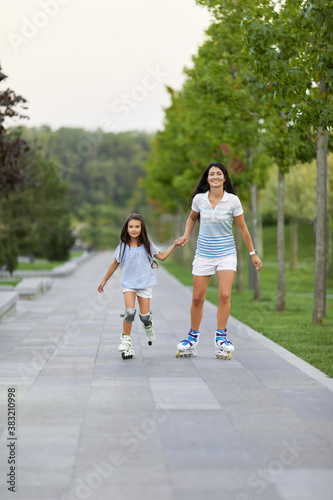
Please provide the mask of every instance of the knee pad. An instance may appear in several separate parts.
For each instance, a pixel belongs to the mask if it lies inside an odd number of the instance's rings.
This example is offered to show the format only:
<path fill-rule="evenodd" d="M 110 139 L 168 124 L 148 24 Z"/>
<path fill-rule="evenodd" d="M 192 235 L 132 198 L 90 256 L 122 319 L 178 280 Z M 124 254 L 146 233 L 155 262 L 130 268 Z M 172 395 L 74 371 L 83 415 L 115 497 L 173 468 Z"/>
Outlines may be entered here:
<path fill-rule="evenodd" d="M 152 315 L 151 311 L 147 314 L 141 315 L 143 314 L 139 313 L 140 320 L 145 324 L 143 325 L 149 325 L 152 321 Z"/>
<path fill-rule="evenodd" d="M 134 308 L 126 308 L 124 314 L 121 314 L 121 317 L 123 317 L 125 322 L 133 322 L 135 317 L 136 311 L 136 309 Z"/>

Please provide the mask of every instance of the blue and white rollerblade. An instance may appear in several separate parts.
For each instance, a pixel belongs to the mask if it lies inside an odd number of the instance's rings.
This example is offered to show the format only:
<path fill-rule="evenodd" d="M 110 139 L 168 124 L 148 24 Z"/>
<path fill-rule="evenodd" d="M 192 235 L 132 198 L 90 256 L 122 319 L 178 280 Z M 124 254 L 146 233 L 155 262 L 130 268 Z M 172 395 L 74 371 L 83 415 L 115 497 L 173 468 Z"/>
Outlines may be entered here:
<path fill-rule="evenodd" d="M 122 334 L 120 337 L 121 341 L 122 341 L 118 348 L 118 349 L 121 353 L 122 358 L 125 359 L 129 359 L 134 357 L 135 355 L 134 351 L 132 348 L 132 335 L 126 335 Z"/>
<path fill-rule="evenodd" d="M 186 357 L 195 356 L 196 354 L 196 347 L 198 343 L 200 334 L 200 333 L 201 332 L 190 329 L 187 339 L 182 340 L 177 346 L 176 358 L 177 357 Z"/>
<path fill-rule="evenodd" d="M 232 356 L 232 353 L 235 349 L 232 343 L 227 338 L 227 329 L 223 330 L 216 330 L 214 344 L 216 357 L 222 359 L 228 359 L 230 360 Z"/>

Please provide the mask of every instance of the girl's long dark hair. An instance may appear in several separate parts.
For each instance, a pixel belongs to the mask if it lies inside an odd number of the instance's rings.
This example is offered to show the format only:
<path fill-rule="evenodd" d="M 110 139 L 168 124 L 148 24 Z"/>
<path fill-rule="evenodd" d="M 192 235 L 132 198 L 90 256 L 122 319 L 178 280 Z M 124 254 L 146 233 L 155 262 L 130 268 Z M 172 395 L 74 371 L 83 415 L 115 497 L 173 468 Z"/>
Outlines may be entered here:
<path fill-rule="evenodd" d="M 129 222 L 133 220 L 137 220 L 141 222 L 141 232 L 138 240 L 139 244 L 143 245 L 148 255 L 149 262 L 151 263 L 151 267 L 158 267 L 157 263 L 152 256 L 151 251 L 150 242 L 147 233 L 146 225 L 143 217 L 139 214 L 134 213 L 129 216 L 126 220 L 122 228 L 120 236 L 121 252 L 121 263 L 123 263 L 124 254 L 125 254 L 126 247 L 130 242 L 131 238 L 127 230 Z"/>
<path fill-rule="evenodd" d="M 205 169 L 194 191 L 193 190 L 192 199 L 196 194 L 208 192 L 210 188 L 209 184 L 207 180 L 209 171 L 211 167 L 217 167 L 223 172 L 225 180 L 224 185 L 224 191 L 236 195 L 235 191 L 231 182 L 228 172 L 226 168 L 223 164 L 217 162 L 213 162 L 208 165 Z"/>

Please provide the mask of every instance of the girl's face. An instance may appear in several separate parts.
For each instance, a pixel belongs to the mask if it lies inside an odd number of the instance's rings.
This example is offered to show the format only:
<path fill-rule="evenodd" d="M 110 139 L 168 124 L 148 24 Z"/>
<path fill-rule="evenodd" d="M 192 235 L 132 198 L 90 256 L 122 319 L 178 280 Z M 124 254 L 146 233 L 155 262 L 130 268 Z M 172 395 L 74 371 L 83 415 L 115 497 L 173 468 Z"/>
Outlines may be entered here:
<path fill-rule="evenodd" d="M 133 219 L 129 221 L 127 227 L 127 231 L 130 237 L 134 239 L 139 237 L 141 233 L 141 221 L 134 219 Z"/>
<path fill-rule="evenodd" d="M 207 178 L 208 184 L 212 187 L 219 187 L 223 186 L 225 180 L 223 172 L 217 167 L 214 166 L 209 169 Z"/>

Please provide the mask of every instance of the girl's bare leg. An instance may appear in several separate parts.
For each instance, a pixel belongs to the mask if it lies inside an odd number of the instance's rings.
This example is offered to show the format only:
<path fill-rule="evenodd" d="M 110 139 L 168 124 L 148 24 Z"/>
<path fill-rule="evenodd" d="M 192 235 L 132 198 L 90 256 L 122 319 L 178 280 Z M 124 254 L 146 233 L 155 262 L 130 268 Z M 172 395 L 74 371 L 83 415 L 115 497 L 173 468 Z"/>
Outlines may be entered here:
<path fill-rule="evenodd" d="M 150 312 L 150 298 L 139 297 L 138 295 L 138 300 L 140 311 L 140 312 L 142 315 L 147 314 Z"/>
<path fill-rule="evenodd" d="M 193 275 L 193 292 L 191 310 L 191 328 L 195 331 L 199 330 L 203 314 L 203 307 L 206 295 L 207 288 L 210 280 L 211 276 L 197 276 Z"/>
<path fill-rule="evenodd" d="M 217 328 L 223 330 L 226 328 L 227 322 L 230 314 L 231 304 L 231 292 L 235 274 L 235 271 L 231 270 L 223 270 L 217 272 L 219 285 L 218 296 L 217 324 Z"/>
<path fill-rule="evenodd" d="M 125 304 L 125 308 L 135 308 L 135 300 L 136 296 L 135 292 L 132 292 L 128 291 L 123 294 L 124 296 Z M 123 321 L 123 331 L 124 335 L 130 335 L 132 328 L 132 323 L 130 322 Z"/>

